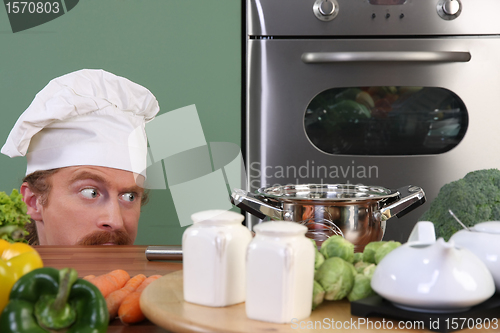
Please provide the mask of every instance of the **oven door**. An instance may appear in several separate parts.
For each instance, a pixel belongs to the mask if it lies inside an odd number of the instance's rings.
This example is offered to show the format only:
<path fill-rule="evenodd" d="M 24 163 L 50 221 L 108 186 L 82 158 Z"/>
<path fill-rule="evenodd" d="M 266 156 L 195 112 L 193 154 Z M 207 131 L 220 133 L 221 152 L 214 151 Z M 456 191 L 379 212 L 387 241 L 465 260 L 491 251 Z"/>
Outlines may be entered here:
<path fill-rule="evenodd" d="M 468 171 L 500 167 L 500 155 L 497 151 L 500 133 L 497 127 L 500 122 L 500 63 L 496 60 L 500 51 L 500 38 L 459 38 L 397 39 L 256 39 L 248 41 L 246 162 L 249 187 L 252 190 L 277 184 L 326 183 L 350 183 L 398 188 L 410 184 L 422 187 L 426 193 L 427 203 L 399 220 L 395 218 L 389 221 L 384 239 L 406 241 L 413 226 L 444 184 L 463 177 Z M 251 226 L 261 221 L 248 215 L 247 222 Z"/>

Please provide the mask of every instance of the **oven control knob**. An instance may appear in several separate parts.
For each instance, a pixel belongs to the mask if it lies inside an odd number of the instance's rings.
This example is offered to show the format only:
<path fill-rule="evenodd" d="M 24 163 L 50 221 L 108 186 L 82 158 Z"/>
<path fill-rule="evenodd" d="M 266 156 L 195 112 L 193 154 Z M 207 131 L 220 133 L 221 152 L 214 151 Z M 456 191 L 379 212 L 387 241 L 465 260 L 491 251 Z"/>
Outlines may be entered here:
<path fill-rule="evenodd" d="M 448 15 L 456 15 L 460 9 L 460 3 L 456 0 L 449 0 L 445 1 L 442 7 L 445 14 L 446 13 Z"/>
<path fill-rule="evenodd" d="M 330 21 L 334 19 L 337 15 L 339 10 L 339 8 L 338 4 L 336 0 L 316 0 L 313 6 L 313 11 L 315 15 L 319 20 L 326 21 Z"/>
<path fill-rule="evenodd" d="M 441 17 L 442 18 L 446 20 L 452 20 L 458 17 L 460 14 L 462 10 L 462 6 L 460 0 L 440 0 L 437 5 L 437 9 L 438 13 Z"/>
<path fill-rule="evenodd" d="M 323 0 L 319 6 L 319 11 L 322 15 L 327 16 L 331 15 L 334 13 L 335 9 L 335 5 L 332 1 L 326 0 L 324 2 Z"/>

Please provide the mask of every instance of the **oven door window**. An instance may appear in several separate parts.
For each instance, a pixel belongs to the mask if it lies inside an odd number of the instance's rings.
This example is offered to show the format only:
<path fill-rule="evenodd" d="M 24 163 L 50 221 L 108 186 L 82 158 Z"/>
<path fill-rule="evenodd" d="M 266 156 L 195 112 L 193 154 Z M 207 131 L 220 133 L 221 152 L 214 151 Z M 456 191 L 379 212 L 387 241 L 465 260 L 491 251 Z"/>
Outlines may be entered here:
<path fill-rule="evenodd" d="M 304 123 L 306 135 L 314 146 L 326 153 L 348 155 L 418 155 L 439 154 L 449 151 L 458 145 L 463 138 L 468 126 L 468 114 L 463 101 L 453 92 L 444 88 L 428 87 L 375 87 L 332 88 L 322 92 L 315 96 L 307 107 Z"/>

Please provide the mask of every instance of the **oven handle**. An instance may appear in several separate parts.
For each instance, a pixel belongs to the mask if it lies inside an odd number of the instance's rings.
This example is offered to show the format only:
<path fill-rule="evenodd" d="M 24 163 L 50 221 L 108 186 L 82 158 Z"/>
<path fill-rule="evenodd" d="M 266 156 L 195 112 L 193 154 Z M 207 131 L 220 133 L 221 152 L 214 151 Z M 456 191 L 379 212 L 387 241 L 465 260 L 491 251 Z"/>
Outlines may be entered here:
<path fill-rule="evenodd" d="M 393 52 L 307 52 L 302 54 L 302 61 L 309 64 L 326 63 L 351 62 L 468 62 L 471 58 L 470 52 L 449 51 L 423 52 L 425 51 L 403 52 L 395 51 Z"/>

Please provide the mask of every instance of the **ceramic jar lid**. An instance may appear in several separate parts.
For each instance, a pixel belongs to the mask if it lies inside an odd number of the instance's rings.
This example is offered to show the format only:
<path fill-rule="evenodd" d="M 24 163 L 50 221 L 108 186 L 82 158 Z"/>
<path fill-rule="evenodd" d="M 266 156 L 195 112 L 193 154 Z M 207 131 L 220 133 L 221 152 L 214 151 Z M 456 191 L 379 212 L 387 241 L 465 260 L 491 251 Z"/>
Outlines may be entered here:
<path fill-rule="evenodd" d="M 194 224 L 203 223 L 219 224 L 236 223 L 240 223 L 244 220 L 244 216 L 235 212 L 223 210 L 207 210 L 196 213 L 192 214 L 191 218 Z"/>
<path fill-rule="evenodd" d="M 482 232 L 496 234 L 500 234 L 500 221 L 488 221 L 490 222 L 485 222 L 479 223 L 473 226 L 471 229 L 478 232 Z"/>
<path fill-rule="evenodd" d="M 279 221 L 273 221 L 271 222 L 266 222 L 255 225 L 253 229 L 256 233 L 260 234 L 283 235 L 281 236 L 294 235 L 304 235 L 309 229 L 303 225 L 299 224 L 295 222 Z"/>

